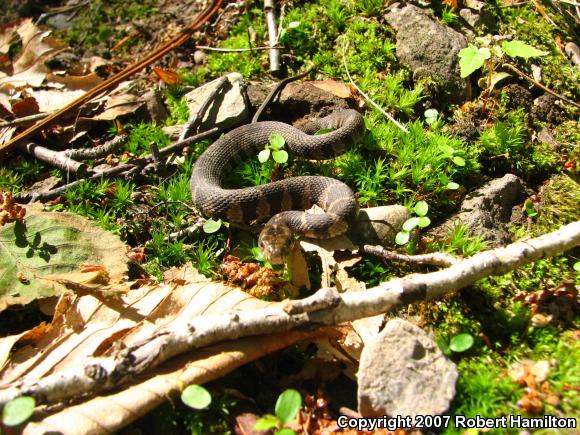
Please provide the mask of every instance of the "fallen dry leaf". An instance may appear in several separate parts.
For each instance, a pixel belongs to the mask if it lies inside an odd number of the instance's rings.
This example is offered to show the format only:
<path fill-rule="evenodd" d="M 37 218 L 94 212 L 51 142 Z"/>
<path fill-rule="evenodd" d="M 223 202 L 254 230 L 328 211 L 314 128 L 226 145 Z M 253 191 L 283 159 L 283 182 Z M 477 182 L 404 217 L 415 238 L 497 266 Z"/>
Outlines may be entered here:
<path fill-rule="evenodd" d="M 180 80 L 180 79 L 179 75 L 175 72 L 170 70 L 154 67 L 153 70 L 157 77 L 167 84 L 169 85 L 173 85 L 177 84 Z"/>
<path fill-rule="evenodd" d="M 91 118 L 95 120 L 108 121 L 113 120 L 121 116 L 133 113 L 144 104 L 143 102 L 138 100 L 136 96 L 128 94 L 113 95 L 108 99 L 103 112 Z"/>
<path fill-rule="evenodd" d="M 334 95 L 341 98 L 347 99 L 351 97 L 351 89 L 349 86 L 342 82 L 330 79 L 326 80 L 316 81 L 309 81 L 305 82 Z"/>
<path fill-rule="evenodd" d="M 0 339 L 0 355 L 5 359 L 0 375 L 0 388 L 9 387 L 12 382 L 41 380 L 46 375 L 76 367 L 88 358 L 99 355 L 109 355 L 117 349 L 136 344 L 148 339 L 164 328 L 183 324 L 196 316 L 215 315 L 230 311 L 252 310 L 266 307 L 273 303 L 255 299 L 239 289 L 198 276 L 195 283 L 184 286 L 143 286 L 118 297 L 104 301 L 97 293 L 78 296 L 67 294 L 61 296 L 51 324 L 35 332 L 34 345 L 25 343 L 23 334 Z M 113 432 L 143 415 L 191 383 L 201 384 L 217 378 L 245 363 L 309 337 L 321 337 L 320 333 L 304 332 L 293 332 L 269 336 L 252 337 L 206 348 L 173 359 L 151 373 L 142 376 L 139 383 L 122 391 L 98 397 L 65 409 L 39 422 L 30 422 L 23 433 L 38 433 L 42 430 L 50 430 L 68 434 Z"/>

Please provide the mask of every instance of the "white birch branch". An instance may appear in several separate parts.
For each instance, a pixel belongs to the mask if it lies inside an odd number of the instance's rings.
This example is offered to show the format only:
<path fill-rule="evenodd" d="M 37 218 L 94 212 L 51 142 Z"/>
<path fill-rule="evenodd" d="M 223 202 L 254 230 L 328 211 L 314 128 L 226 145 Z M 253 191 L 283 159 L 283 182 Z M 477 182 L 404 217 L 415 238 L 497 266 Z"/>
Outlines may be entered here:
<path fill-rule="evenodd" d="M 565 226 L 554 232 L 529 240 L 517 242 L 505 247 L 479 253 L 442 270 L 426 274 L 414 274 L 388 281 L 366 291 L 339 293 L 333 288 L 324 288 L 304 300 L 286 301 L 261 310 L 232 312 L 217 316 L 203 316 L 192 319 L 181 328 L 161 330 L 148 339 L 120 351 L 112 357 L 90 359 L 75 369 L 49 375 L 37 381 L 21 382 L 0 392 L 0 406 L 4 406 L 8 400 L 24 395 L 34 396 L 40 404 L 62 401 L 84 394 L 90 394 L 114 388 L 133 379 L 138 375 L 181 353 L 227 340 L 234 340 L 238 338 L 307 328 L 312 329 L 325 325 L 332 325 L 384 313 L 406 304 L 433 299 L 465 287 L 484 277 L 503 274 L 528 263 L 566 251 L 580 244 L 580 220 Z"/>

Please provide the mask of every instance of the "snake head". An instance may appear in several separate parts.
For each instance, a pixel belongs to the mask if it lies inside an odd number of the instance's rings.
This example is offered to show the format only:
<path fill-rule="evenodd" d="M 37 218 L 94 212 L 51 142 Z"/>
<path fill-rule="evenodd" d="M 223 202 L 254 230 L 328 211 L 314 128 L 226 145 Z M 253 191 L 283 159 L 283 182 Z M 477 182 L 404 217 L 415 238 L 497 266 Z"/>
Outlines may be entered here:
<path fill-rule="evenodd" d="M 293 237 L 292 232 L 287 225 L 278 223 L 273 223 L 271 224 L 266 224 L 259 235 L 258 244 L 266 260 L 273 264 L 284 264 L 290 255 L 293 242 Z"/>

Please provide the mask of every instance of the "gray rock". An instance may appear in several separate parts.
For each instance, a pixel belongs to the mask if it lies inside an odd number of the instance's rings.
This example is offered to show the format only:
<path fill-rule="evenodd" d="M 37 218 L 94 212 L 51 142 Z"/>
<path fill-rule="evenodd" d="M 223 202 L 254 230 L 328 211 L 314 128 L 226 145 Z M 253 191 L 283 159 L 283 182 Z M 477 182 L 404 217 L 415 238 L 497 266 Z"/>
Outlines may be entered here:
<path fill-rule="evenodd" d="M 47 192 L 57 187 L 62 184 L 62 178 L 54 176 L 50 176 L 35 183 L 24 193 L 31 194 L 35 194 Z"/>
<path fill-rule="evenodd" d="M 471 9 L 464 8 L 459 11 L 459 14 L 472 29 L 476 31 L 487 32 L 494 28 L 495 25 L 495 21 L 492 14 L 485 10 L 477 12 Z"/>
<path fill-rule="evenodd" d="M 462 203 L 460 212 L 452 216 L 442 224 L 429 231 L 426 235 L 439 239 L 445 238 L 456 224 L 461 224 L 467 226 L 467 234 L 481 236 L 493 246 L 509 243 L 510 237 L 507 231 L 507 225 L 510 221 L 513 206 L 526 193 L 522 180 L 513 174 L 506 174 L 504 177 L 492 180 L 480 188 L 470 193 Z"/>
<path fill-rule="evenodd" d="M 392 319 L 372 342 L 366 345 L 362 352 L 358 374 L 358 411 L 365 417 L 401 416 L 438 415 L 446 411 L 455 395 L 455 385 L 458 375 L 456 366 L 444 356 L 433 339 L 417 326 L 401 319 Z"/>
<path fill-rule="evenodd" d="M 227 75 L 228 82 L 216 96 L 214 104 L 209 109 L 203 119 L 202 126 L 202 130 L 217 127 L 225 129 L 231 128 L 242 124 L 249 118 L 249 106 L 242 75 L 238 73 L 231 73 Z M 190 119 L 196 115 L 201 106 L 212 92 L 217 88 L 219 78 L 191 91 L 185 95 L 190 114 Z"/>
<path fill-rule="evenodd" d="M 403 223 L 409 218 L 409 212 L 406 207 L 399 205 L 384 206 L 369 208 L 360 210 L 357 220 L 353 225 L 351 232 L 351 237 L 356 244 L 379 244 L 383 246 L 388 246 L 392 245 L 396 235 L 402 228 Z"/>
<path fill-rule="evenodd" d="M 151 121 L 157 124 L 163 124 L 169 115 L 167 110 L 159 93 L 154 90 L 150 90 L 141 96 L 141 100 L 145 101 L 148 113 Z"/>
<path fill-rule="evenodd" d="M 343 110 L 349 107 L 345 100 L 317 87 L 307 83 L 290 83 L 283 90 L 280 96 L 270 103 L 266 111 L 259 120 L 274 119 L 289 123 L 294 123 L 309 117 L 323 117 L 337 110 Z M 272 88 L 261 84 L 257 85 L 249 85 L 247 90 L 249 99 L 253 109 L 257 110 Z M 297 127 L 300 127 L 299 122 Z"/>
<path fill-rule="evenodd" d="M 196 50 L 193 55 L 194 61 L 196 65 L 201 65 L 206 63 L 207 61 L 208 56 L 204 51 L 200 50 Z"/>
<path fill-rule="evenodd" d="M 468 95 L 467 81 L 460 77 L 458 52 L 467 45 L 466 38 L 458 32 L 444 25 L 431 16 L 425 11 L 415 6 L 408 4 L 395 3 L 389 7 L 385 16 L 387 22 L 397 30 L 396 39 L 396 52 L 399 59 L 411 69 L 416 81 L 422 81 L 427 86 L 426 90 L 433 100 L 440 100 L 442 104 L 446 102 L 460 103 L 466 100 Z"/>

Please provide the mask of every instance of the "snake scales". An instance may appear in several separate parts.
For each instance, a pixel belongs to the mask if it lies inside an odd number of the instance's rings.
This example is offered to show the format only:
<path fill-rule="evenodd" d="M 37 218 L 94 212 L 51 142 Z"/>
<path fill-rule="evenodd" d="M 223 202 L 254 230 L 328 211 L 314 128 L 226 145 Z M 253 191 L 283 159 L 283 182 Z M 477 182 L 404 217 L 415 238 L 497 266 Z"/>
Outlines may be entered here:
<path fill-rule="evenodd" d="M 263 222 L 269 218 L 260 234 L 258 242 L 266 258 L 274 264 L 283 263 L 289 254 L 294 234 L 312 238 L 327 238 L 345 233 L 357 212 L 356 200 L 350 188 L 336 179 L 320 176 L 304 176 L 294 177 L 258 186 L 236 189 L 227 189 L 221 186 L 223 177 L 245 158 L 254 158 L 267 142 L 272 132 L 281 134 L 292 152 L 310 159 L 327 159 L 343 153 L 348 147 L 360 139 L 364 132 L 363 118 L 356 110 L 342 110 L 322 118 L 311 120 L 304 125 L 301 130 L 285 123 L 270 121 L 253 123 L 241 126 L 224 135 L 211 145 L 197 160 L 193 169 L 190 184 L 194 204 L 203 214 L 235 223 Z M 316 214 L 302 212 L 316 203 L 326 213 Z M 323 128 L 332 128 L 331 132 L 320 135 L 313 134 Z"/>

